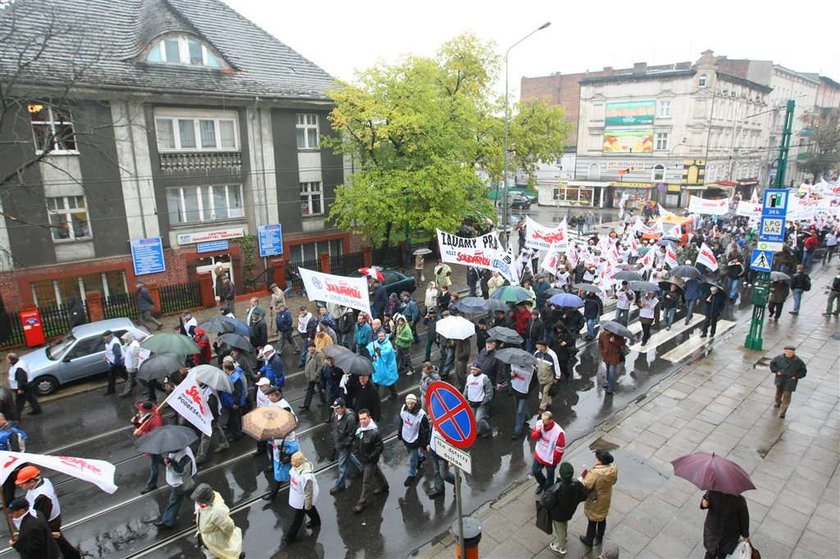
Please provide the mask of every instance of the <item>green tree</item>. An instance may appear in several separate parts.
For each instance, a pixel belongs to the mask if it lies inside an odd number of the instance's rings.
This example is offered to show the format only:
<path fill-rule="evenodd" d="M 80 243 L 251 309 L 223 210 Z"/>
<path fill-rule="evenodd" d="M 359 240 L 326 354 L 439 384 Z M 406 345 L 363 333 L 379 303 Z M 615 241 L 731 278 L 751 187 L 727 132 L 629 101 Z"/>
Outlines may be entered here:
<path fill-rule="evenodd" d="M 338 135 L 325 141 L 329 147 L 352 157 L 357 170 L 338 188 L 330 216 L 336 225 L 365 234 L 373 245 L 390 243 L 394 233 L 416 229 L 455 229 L 465 217 L 493 217 L 494 213 L 478 171 L 484 172 L 493 181 L 500 179 L 502 166 L 503 105 L 492 89 L 499 73 L 500 61 L 492 46 L 467 33 L 444 44 L 434 58 L 410 56 L 393 66 L 377 66 L 357 74 L 356 84 L 341 84 L 329 92 L 336 105 L 329 118 Z M 511 132 L 514 161 L 532 174 L 537 160 L 556 158 L 563 148 L 566 127 L 562 113 L 538 103 L 528 104 L 512 119 Z"/>
<path fill-rule="evenodd" d="M 798 162 L 798 167 L 813 176 L 816 183 L 825 172 L 837 170 L 840 163 L 840 110 L 834 109 L 817 120 L 808 143 L 808 158 L 804 161 Z"/>

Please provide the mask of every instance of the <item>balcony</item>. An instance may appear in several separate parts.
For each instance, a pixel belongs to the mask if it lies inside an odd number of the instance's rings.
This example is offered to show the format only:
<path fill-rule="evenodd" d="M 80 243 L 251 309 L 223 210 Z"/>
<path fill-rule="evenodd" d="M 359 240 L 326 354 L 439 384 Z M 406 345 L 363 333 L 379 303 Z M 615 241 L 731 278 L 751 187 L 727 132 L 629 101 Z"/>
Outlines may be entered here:
<path fill-rule="evenodd" d="M 237 151 L 228 152 L 160 152 L 160 168 L 165 173 L 200 171 L 216 169 L 223 169 L 236 173 L 241 172 L 241 152 Z"/>

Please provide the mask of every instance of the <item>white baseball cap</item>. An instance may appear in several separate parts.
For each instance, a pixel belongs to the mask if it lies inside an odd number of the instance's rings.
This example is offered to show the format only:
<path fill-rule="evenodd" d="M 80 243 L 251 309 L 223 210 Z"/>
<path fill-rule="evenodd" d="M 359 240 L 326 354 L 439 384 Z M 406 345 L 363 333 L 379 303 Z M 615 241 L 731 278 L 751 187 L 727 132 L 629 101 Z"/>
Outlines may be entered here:
<path fill-rule="evenodd" d="M 271 381 L 266 377 L 262 377 L 254 384 L 257 386 L 261 386 L 270 385 Z"/>

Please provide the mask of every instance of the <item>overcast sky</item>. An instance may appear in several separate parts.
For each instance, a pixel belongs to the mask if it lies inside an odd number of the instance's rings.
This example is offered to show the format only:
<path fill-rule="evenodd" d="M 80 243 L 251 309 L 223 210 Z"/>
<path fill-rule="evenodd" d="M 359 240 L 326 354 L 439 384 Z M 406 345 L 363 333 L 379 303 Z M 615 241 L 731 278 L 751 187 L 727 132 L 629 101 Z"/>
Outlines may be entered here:
<path fill-rule="evenodd" d="M 402 54 L 433 55 L 441 43 L 467 30 L 486 40 L 494 40 L 500 53 L 548 20 L 553 24 L 513 49 L 510 56 L 511 94 L 518 95 L 520 77 L 599 70 L 605 66 L 628 67 L 637 61 L 658 64 L 697 60 L 704 49 L 733 58 L 768 59 L 800 72 L 818 72 L 840 82 L 840 43 L 835 32 L 839 10 L 832 1 L 800 0 L 795 3 L 714 0 L 686 3 L 672 0 L 600 1 L 524 0 L 503 3 L 497 0 L 428 0 L 417 2 L 374 0 L 339 1 L 335 0 L 224 0 L 235 9 L 339 79 L 351 80 L 355 70 L 365 69 L 380 61 L 393 62 Z"/>

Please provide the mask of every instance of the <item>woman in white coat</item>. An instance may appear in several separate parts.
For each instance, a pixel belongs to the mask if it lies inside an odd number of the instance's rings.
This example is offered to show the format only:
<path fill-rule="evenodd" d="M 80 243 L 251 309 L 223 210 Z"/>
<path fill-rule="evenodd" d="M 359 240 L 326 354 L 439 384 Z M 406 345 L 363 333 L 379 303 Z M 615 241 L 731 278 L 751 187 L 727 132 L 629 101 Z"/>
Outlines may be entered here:
<path fill-rule="evenodd" d="M 294 541 L 303 523 L 304 516 L 308 516 L 309 520 L 306 525 L 311 529 L 321 525 L 321 519 L 315 506 L 319 493 L 319 485 L 314 473 L 312 464 L 306 459 L 302 452 L 297 451 L 291 458 L 291 465 L 289 491 L 289 505 L 294 511 L 293 521 L 283 540 L 287 544 Z"/>
<path fill-rule="evenodd" d="M 219 493 L 214 491 L 208 484 L 202 483 L 197 486 L 191 496 L 195 504 L 196 524 L 198 528 L 198 535 L 207 558 L 230 559 L 238 559 L 243 556 L 242 549 L 242 536 L 241 529 L 236 527 L 230 516 L 230 510 Z"/>

